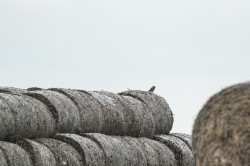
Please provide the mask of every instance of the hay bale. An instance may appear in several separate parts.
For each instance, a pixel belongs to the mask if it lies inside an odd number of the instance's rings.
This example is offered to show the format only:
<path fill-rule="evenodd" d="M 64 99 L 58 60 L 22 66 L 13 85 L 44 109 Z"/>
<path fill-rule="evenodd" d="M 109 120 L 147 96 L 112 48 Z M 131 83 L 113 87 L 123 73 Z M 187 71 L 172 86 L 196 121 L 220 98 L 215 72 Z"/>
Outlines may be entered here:
<path fill-rule="evenodd" d="M 32 160 L 31 160 L 30 156 L 24 149 L 17 145 L 12 143 L 0 141 L 0 148 L 4 154 L 5 158 L 7 162 L 7 165 L 12 166 L 33 166 Z M 0 162 L 2 162 L 1 160 Z"/>
<path fill-rule="evenodd" d="M 7 102 L 0 96 L 0 134 L 0 140 L 5 140 L 10 136 L 14 134 L 15 128 L 15 118 L 13 113 Z"/>
<path fill-rule="evenodd" d="M 131 156 L 131 154 L 129 154 L 129 149 L 124 143 L 124 142 L 117 138 L 113 136 L 109 136 L 97 133 L 89 133 L 82 135 L 94 141 L 101 147 L 104 152 L 106 157 L 105 160 L 105 165 L 112 166 L 126 166 L 135 165 L 136 157 L 137 156 Z"/>
<path fill-rule="evenodd" d="M 155 125 L 153 116 L 151 112 L 147 110 L 144 109 L 141 102 L 131 97 L 127 96 L 122 96 L 114 93 L 103 91 L 98 92 L 109 97 L 112 99 L 117 109 L 118 109 L 123 113 L 125 120 L 125 135 L 135 137 L 146 137 L 153 138 L 155 131 Z"/>
<path fill-rule="evenodd" d="M 91 96 L 88 92 L 84 91 L 80 91 L 68 89 L 65 89 L 53 88 L 49 90 L 52 90 L 58 92 L 66 96 L 72 100 L 77 106 L 80 112 L 81 124 L 81 133 L 85 133 L 90 132 L 97 133 L 102 132 L 103 128 L 104 129 L 103 125 L 104 121 L 103 112 L 101 104 Z"/>
<path fill-rule="evenodd" d="M 170 135 L 174 136 L 180 139 L 185 143 L 186 143 L 186 144 L 192 151 L 191 137 L 190 135 L 183 133 L 171 133 Z"/>
<path fill-rule="evenodd" d="M 240 165 L 249 165 L 250 161 L 250 142 L 249 144 L 250 136 L 250 82 L 234 85 L 224 89 L 210 98 L 199 113 L 196 119 L 193 127 L 192 138 L 192 145 L 194 153 L 196 157 L 196 162 L 197 166 L 204 166 L 209 164 L 215 166 Z"/>
<path fill-rule="evenodd" d="M 36 87 L 31 87 L 26 89 L 28 90 L 26 91 L 31 91 L 40 90 L 44 90 L 42 88 Z"/>
<path fill-rule="evenodd" d="M 0 87 L 0 93 L 25 93 L 26 91 L 27 90 L 19 88 L 11 87 Z"/>
<path fill-rule="evenodd" d="M 148 165 L 153 166 L 176 166 L 176 162 L 177 163 L 173 153 L 168 147 L 161 143 L 154 140 L 152 140 L 145 138 L 138 138 L 138 140 L 145 155 L 146 156 Z"/>
<path fill-rule="evenodd" d="M 174 154 L 175 158 L 177 161 L 177 165 L 180 166 L 195 166 L 195 163 L 193 154 L 189 147 L 180 139 L 174 136 L 170 135 L 156 135 L 154 139 L 162 143 L 168 147 Z"/>
<path fill-rule="evenodd" d="M 0 97 L 2 102 L 0 102 L 2 108 L 4 108 L 1 112 L 0 118 L 8 118 L 0 122 L 5 126 L 8 121 L 11 121 L 10 125 L 5 129 L 1 130 L 1 136 L 4 130 L 3 136 L 3 140 L 7 136 L 15 134 L 15 135 L 19 135 L 27 138 L 42 137 L 48 137 L 52 135 L 55 131 L 55 122 L 50 112 L 44 104 L 37 100 L 28 96 L 20 94 L 10 94 L 0 93 Z"/>
<path fill-rule="evenodd" d="M 83 166 L 83 163 L 81 155 L 70 145 L 64 142 L 57 140 L 49 138 L 50 139 L 44 138 L 38 138 L 33 141 L 35 141 L 48 147 L 51 151 L 55 157 L 56 160 L 56 164 L 62 166 Z"/>
<path fill-rule="evenodd" d="M 23 137 L 12 137 L 11 140 L 13 142 L 21 147 L 27 152 L 28 152 L 32 161 L 34 165 L 35 166 L 56 166 L 56 160 L 53 154 L 50 150 L 49 148 L 42 144 L 36 142 L 32 140 L 21 138 Z"/>
<path fill-rule="evenodd" d="M 53 137 L 56 139 L 65 142 L 69 144 L 77 150 L 80 155 L 81 153 L 83 164 L 83 165 L 94 166 L 104 166 L 105 164 L 105 155 L 103 151 L 99 146 L 99 145 L 95 143 L 95 142 L 88 138 L 83 137 L 75 134 L 57 134 Z"/>
<path fill-rule="evenodd" d="M 140 101 L 144 104 L 145 109 L 148 109 L 152 114 L 154 118 L 155 124 L 155 134 L 169 134 L 170 130 L 171 131 L 173 123 L 173 115 L 171 110 L 167 102 L 161 97 L 157 95 L 152 92 L 148 91 L 130 90 L 128 91 L 126 91 L 118 94 L 125 96 L 129 96 L 134 98 Z"/>
<path fill-rule="evenodd" d="M 0 165 L 3 166 L 8 166 L 5 154 L 3 152 L 1 149 L 1 146 L 0 148 Z"/>
<path fill-rule="evenodd" d="M 56 121 L 57 122 L 56 127 L 58 132 L 67 133 L 78 133 L 80 130 L 81 123 L 80 118 L 80 114 L 78 109 L 76 105 L 67 97 L 58 92 L 47 90 L 34 90 L 36 91 L 32 91 L 25 93 L 25 94 L 34 98 L 42 102 L 48 107 Z"/>

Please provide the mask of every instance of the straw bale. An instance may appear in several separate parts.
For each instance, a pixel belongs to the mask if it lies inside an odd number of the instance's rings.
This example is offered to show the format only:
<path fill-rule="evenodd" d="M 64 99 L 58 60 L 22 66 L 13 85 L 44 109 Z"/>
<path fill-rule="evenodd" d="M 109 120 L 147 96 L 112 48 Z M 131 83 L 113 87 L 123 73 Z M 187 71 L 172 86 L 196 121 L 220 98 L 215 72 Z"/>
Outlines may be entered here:
<path fill-rule="evenodd" d="M 190 135 L 183 133 L 173 133 L 169 134 L 172 135 L 180 139 L 185 143 L 186 143 L 186 144 L 192 151 L 191 137 Z"/>
<path fill-rule="evenodd" d="M 0 165 L 3 166 L 8 166 L 5 154 L 2 152 L 1 147 L 0 148 Z"/>
<path fill-rule="evenodd" d="M 25 93 L 25 94 L 34 98 L 44 103 L 49 109 L 54 116 L 55 119 L 57 123 L 56 125 L 57 129 L 58 132 L 67 133 L 78 133 L 80 130 L 81 125 L 80 114 L 78 109 L 74 102 L 72 102 L 69 98 L 62 94 L 54 91 L 48 90 L 34 90 L 36 91 L 32 91 Z"/>
<path fill-rule="evenodd" d="M 19 146 L 13 143 L 6 142 L 0 141 L 0 148 L 4 154 L 8 166 L 33 166 L 33 164 L 29 154 L 22 148 Z M 2 162 L 1 160 L 0 162 Z"/>
<path fill-rule="evenodd" d="M 210 165 L 215 166 L 226 166 L 231 165 L 244 166 L 249 165 L 250 161 L 250 118 L 250 82 L 246 82 L 228 87 L 219 92 L 211 97 L 203 107 L 196 118 L 193 128 L 192 137 L 192 145 L 196 161 L 197 166 L 206 166 Z"/>
<path fill-rule="evenodd" d="M 49 138 L 38 138 L 33 141 L 35 141 L 44 145 L 48 147 L 51 151 L 55 157 L 57 165 L 62 166 L 83 166 L 83 163 L 81 155 L 70 145 L 64 142 L 57 140 Z"/>
<path fill-rule="evenodd" d="M 175 158 L 177 161 L 177 165 L 180 166 L 195 166 L 195 163 L 193 154 L 189 147 L 180 139 L 174 136 L 170 135 L 156 135 L 155 138 L 158 141 L 162 143 L 168 147 L 174 154 Z"/>
<path fill-rule="evenodd" d="M 0 93 L 25 93 L 26 91 L 27 90 L 19 88 L 11 87 L 0 87 Z"/>

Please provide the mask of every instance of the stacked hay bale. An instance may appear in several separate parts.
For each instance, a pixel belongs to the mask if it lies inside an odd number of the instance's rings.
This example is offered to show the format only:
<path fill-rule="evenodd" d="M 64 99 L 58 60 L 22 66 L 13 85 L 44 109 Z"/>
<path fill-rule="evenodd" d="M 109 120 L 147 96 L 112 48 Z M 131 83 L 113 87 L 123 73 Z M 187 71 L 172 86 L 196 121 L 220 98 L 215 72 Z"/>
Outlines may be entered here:
<path fill-rule="evenodd" d="M 127 91 L 118 94 L 104 91 L 87 91 L 57 88 L 47 89 L 35 88 L 22 89 L 3 87 L 0 91 L 0 165 L 34 165 L 38 166 L 47 165 L 53 166 L 72 165 L 115 166 L 119 165 L 124 166 L 151 165 L 156 166 L 160 165 L 169 166 L 190 166 L 194 165 L 191 152 L 190 137 L 184 134 L 175 133 L 169 136 L 173 123 L 173 115 L 166 101 L 161 97 L 149 91 Z M 23 161 L 19 156 L 24 155 Z"/>
<path fill-rule="evenodd" d="M 196 162 L 197 166 L 228 166 L 230 165 L 245 166 L 249 165 L 250 161 L 250 119 L 250 82 L 232 86 L 225 89 L 211 97 L 201 110 L 196 119 L 193 127 L 192 142 L 193 150 L 196 158 Z"/>

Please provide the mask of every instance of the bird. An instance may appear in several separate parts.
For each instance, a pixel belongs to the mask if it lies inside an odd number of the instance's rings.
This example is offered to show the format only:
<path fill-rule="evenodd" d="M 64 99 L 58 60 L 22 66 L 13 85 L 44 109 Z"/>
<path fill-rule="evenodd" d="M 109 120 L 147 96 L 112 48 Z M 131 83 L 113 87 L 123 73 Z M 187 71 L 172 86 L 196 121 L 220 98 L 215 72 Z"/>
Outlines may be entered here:
<path fill-rule="evenodd" d="M 147 91 L 152 92 L 155 90 L 155 86 L 153 86 Z"/>

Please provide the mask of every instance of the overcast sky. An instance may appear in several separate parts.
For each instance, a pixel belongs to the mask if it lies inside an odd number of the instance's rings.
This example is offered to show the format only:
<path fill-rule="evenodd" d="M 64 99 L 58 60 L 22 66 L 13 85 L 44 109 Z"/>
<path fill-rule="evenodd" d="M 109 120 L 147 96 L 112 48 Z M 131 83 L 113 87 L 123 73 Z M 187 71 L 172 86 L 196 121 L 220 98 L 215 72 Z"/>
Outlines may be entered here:
<path fill-rule="evenodd" d="M 45 88 L 55 87 L 74 88 L 88 90 L 103 90 L 118 92 L 131 89 L 147 90 L 153 85 L 157 86 L 155 92 L 165 98 L 169 104 L 175 116 L 173 132 L 182 132 L 190 134 L 196 116 L 209 97 L 223 88 L 236 83 L 250 80 L 250 0 L 191 0 L 187 1 L 173 0 L 106 0 L 0 0 L 0 86 L 10 86 L 24 88 L 35 86 Z"/>

